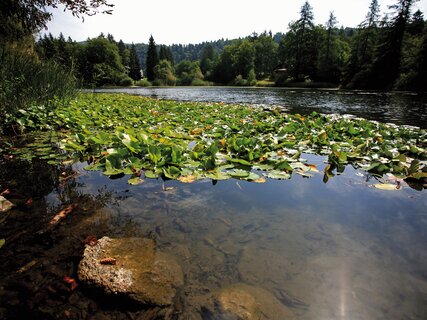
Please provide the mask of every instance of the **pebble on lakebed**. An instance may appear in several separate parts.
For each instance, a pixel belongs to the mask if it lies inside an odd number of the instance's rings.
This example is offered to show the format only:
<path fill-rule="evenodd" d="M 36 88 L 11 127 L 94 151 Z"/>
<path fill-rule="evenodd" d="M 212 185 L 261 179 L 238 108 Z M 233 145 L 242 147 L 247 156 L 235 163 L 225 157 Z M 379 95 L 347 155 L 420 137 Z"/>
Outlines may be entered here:
<path fill-rule="evenodd" d="M 128 238 L 114 239 L 107 237 L 103 237 L 97 241 L 95 246 L 86 245 L 82 259 L 79 265 L 78 276 L 81 282 L 94 287 L 101 288 L 106 294 L 118 294 L 126 296 L 137 302 L 150 305 L 165 306 L 172 304 L 177 288 L 183 285 L 183 273 L 181 268 L 175 260 L 170 256 L 156 250 L 155 242 L 151 239 L 139 238 Z M 100 263 L 108 258 L 115 259 L 115 264 L 110 264 Z"/>

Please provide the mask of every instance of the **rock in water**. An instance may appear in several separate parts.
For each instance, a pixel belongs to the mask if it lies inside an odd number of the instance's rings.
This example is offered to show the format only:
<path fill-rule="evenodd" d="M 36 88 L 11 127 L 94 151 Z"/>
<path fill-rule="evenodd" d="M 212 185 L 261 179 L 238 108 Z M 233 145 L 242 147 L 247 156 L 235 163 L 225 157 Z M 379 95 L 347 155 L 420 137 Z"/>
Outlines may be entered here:
<path fill-rule="evenodd" d="M 218 308 L 219 306 L 218 314 L 222 315 L 224 319 L 252 320 L 256 320 L 260 319 L 264 320 L 268 319 L 273 320 L 282 320 L 295 319 L 292 311 L 282 304 L 269 292 L 263 289 L 243 284 L 236 284 L 223 288 L 218 294 L 217 298 Z"/>
<path fill-rule="evenodd" d="M 172 257 L 164 253 L 156 251 L 155 243 L 152 239 L 138 238 L 132 238 L 112 239 L 108 237 L 104 237 L 99 240 L 95 246 L 86 245 L 83 257 L 79 265 L 78 276 L 81 281 L 86 284 L 101 288 L 108 294 L 118 294 L 127 296 L 133 300 L 145 304 L 163 306 L 171 305 L 177 288 L 183 284 L 183 276 L 182 269 Z M 106 264 L 110 257 L 114 264 Z"/>

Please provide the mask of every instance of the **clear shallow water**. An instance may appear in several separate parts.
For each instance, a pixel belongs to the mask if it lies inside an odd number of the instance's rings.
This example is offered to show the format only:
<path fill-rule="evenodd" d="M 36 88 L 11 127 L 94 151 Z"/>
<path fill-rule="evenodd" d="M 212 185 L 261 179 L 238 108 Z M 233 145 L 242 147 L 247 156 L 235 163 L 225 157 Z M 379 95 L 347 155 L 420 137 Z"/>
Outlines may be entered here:
<path fill-rule="evenodd" d="M 118 237 L 155 237 L 159 251 L 173 255 L 184 270 L 185 282 L 179 293 L 181 304 L 179 312 L 183 319 L 210 319 L 205 312 L 214 304 L 214 296 L 220 290 L 233 284 L 248 285 L 271 295 L 293 314 L 293 319 L 425 319 L 427 315 L 427 199 L 425 191 L 416 191 L 403 182 L 401 191 L 383 191 L 371 187 L 377 180 L 348 166 L 343 174 L 334 177 L 325 184 L 323 180 L 324 158 L 309 155 L 309 162 L 317 165 L 320 172 L 308 179 L 295 174 L 289 181 L 268 180 L 264 185 L 235 180 L 220 181 L 214 185 L 210 180 L 186 184 L 174 181 L 149 180 L 139 186 L 128 186 L 126 177 L 112 180 L 98 172 L 83 172 L 84 163 L 73 166 L 79 175 L 65 183 L 56 183 L 62 171 L 71 168 L 32 167 L 25 173 L 17 167 L 12 168 L 16 173 L 12 178 L 3 172 L 3 178 L 11 178 L 6 182 L 0 179 L 2 187 L 8 182 L 12 190 L 20 183 L 20 194 L 34 195 L 34 208 L 19 208 L 0 226 L 7 245 L 1 250 L 5 261 L 1 267 L 0 305 L 9 319 L 18 319 L 22 316 L 40 315 L 34 318 L 52 319 L 66 310 L 71 310 L 74 319 L 92 316 L 104 316 L 123 319 L 143 311 L 127 310 L 113 303 L 103 304 L 104 297 L 92 294 L 81 286 L 56 304 L 57 285 L 65 275 L 74 277 L 83 248 L 81 241 L 88 235 Z M 53 231 L 41 237 L 36 235 L 59 210 L 72 202 L 79 207 Z M 24 272 L 19 271 L 31 261 L 36 261 L 35 266 Z M 217 314 L 213 319 L 229 319 Z M 22 281 L 25 289 L 16 285 Z M 173 187 L 165 192 L 164 187 Z M 22 230 L 29 232 L 21 235 Z"/>
<path fill-rule="evenodd" d="M 278 88 L 252 88 L 230 87 L 172 87 L 166 88 L 155 87 L 151 88 L 131 88 L 109 89 L 97 89 L 96 92 L 121 92 L 163 99 L 186 101 L 202 101 L 275 105 L 286 108 L 289 112 L 305 114 L 313 112 L 351 114 L 368 119 L 399 124 L 418 126 L 422 128 L 427 128 L 427 96 L 419 94 L 399 93 L 383 93 L 348 91 Z"/>
<path fill-rule="evenodd" d="M 72 166 L 79 173 L 72 179 L 61 183 L 62 171 L 70 174 L 72 168 L 48 166 L 42 161 L 27 163 L 0 160 L 0 192 L 9 187 L 11 194 L 6 196 L 18 206 L 5 216 L 0 216 L 0 239 L 5 238 L 7 243 L 0 250 L 4 262 L 0 266 L 0 318 L 11 319 L 90 319 L 124 319 L 135 318 L 154 319 L 156 309 L 147 312 L 111 301 L 81 285 L 72 293 L 64 289 L 63 276 L 76 277 L 77 267 L 83 251 L 82 241 L 89 235 L 116 237 L 154 237 L 159 250 L 174 256 L 184 271 L 185 283 L 179 291 L 178 319 L 230 319 L 208 311 L 214 306 L 217 292 L 232 285 L 246 285 L 266 293 L 262 308 L 269 309 L 272 300 L 278 301 L 297 319 L 427 319 L 427 191 L 416 191 L 403 182 L 401 191 L 381 191 L 371 186 L 378 181 L 371 176 L 348 166 L 344 173 L 323 183 L 324 158 L 306 154 L 310 163 L 317 165 L 320 172 L 308 179 L 295 174 L 288 181 L 267 180 L 264 185 L 235 180 L 221 181 L 215 184 L 208 180 L 185 184 L 175 181 L 147 180 L 140 186 L 128 186 L 126 177 L 112 180 L 98 172 L 84 172 L 82 163 Z M 373 119 L 426 127 L 425 103 L 422 97 L 394 95 L 376 95 L 298 90 L 224 88 L 152 88 L 136 90 L 145 94 L 154 90 L 158 98 L 171 99 L 236 102 L 281 105 L 294 112 L 304 113 L 314 111 L 351 113 Z M 74 202 L 78 208 L 50 232 L 38 234 L 60 210 Z M 30 198 L 34 201 L 32 205 L 23 204 Z M 174 188 L 165 192 L 163 186 Z M 274 319 L 284 319 L 278 313 Z M 413 102 L 414 109 L 406 109 Z"/>
<path fill-rule="evenodd" d="M 400 191 L 383 191 L 372 188 L 375 179 L 347 167 L 346 172 L 324 184 L 320 173 L 308 180 L 297 175 L 286 181 L 268 181 L 265 185 L 233 180 L 219 182 L 213 186 L 210 181 L 198 182 L 190 185 L 168 180 L 165 185 L 176 189 L 163 192 L 161 182 L 149 181 L 139 187 L 129 187 L 124 179 L 112 181 L 99 174 L 85 175 L 78 179 L 85 187 L 77 189 L 96 195 L 97 191 L 88 186 L 102 186 L 122 196 L 120 203 L 102 208 L 80 225 L 82 229 L 94 228 L 94 221 L 110 233 L 120 236 L 141 236 L 155 232 L 159 249 L 175 256 L 183 268 L 186 279 L 185 287 L 189 289 L 185 297 L 187 313 L 194 314 L 200 307 L 203 295 L 231 284 L 242 283 L 267 290 L 280 300 L 289 303 L 283 296 L 301 302 L 289 308 L 297 319 L 426 319 L 427 312 L 427 198 L 425 193 L 413 190 L 406 185 Z M 320 163 L 318 168 L 323 170 L 320 157 L 312 157 L 313 162 Z"/>

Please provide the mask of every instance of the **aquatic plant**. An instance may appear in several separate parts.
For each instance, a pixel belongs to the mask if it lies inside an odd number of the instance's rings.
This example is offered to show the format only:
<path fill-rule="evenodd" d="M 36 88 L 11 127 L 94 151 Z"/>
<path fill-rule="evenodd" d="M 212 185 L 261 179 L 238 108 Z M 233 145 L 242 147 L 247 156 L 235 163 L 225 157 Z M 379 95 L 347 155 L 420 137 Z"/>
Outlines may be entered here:
<path fill-rule="evenodd" d="M 53 162 L 74 159 L 89 161 L 86 170 L 100 170 L 108 176 L 130 174 L 130 184 L 142 183 L 141 177 L 152 178 L 163 177 L 188 182 L 206 178 L 220 180 L 233 178 L 264 183 L 265 178 L 280 179 L 290 178 L 293 172 L 306 176 L 319 170 L 300 157 L 304 152 L 327 156 L 328 165 L 325 171 L 325 180 L 330 177 L 333 170 L 343 172 L 347 163 L 380 176 L 389 173 L 401 178 L 420 180 L 427 179 L 427 131 L 419 128 L 381 123 L 346 115 L 326 115 L 315 113 L 308 115 L 288 114 L 279 109 L 264 110 L 259 107 L 218 103 L 203 103 L 166 101 L 120 94 L 81 94 L 77 99 L 54 110 L 44 112 L 38 106 L 23 112 L 18 122 L 24 130 L 54 130 L 55 134 L 38 135 L 38 139 L 19 152 L 27 157 L 43 157 Z"/>

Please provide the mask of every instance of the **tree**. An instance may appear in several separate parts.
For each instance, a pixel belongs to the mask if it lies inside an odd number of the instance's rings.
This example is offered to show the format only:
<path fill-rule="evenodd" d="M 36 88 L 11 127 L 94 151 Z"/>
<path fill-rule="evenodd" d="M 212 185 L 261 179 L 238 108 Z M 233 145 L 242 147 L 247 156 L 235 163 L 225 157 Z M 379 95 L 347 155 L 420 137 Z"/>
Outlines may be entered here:
<path fill-rule="evenodd" d="M 199 62 L 197 61 L 192 62 L 188 60 L 183 60 L 177 65 L 176 66 L 176 74 L 178 78 L 178 84 L 181 85 L 192 85 L 196 83 L 197 84 L 201 83 L 204 77 L 201 71 L 199 64 Z"/>
<path fill-rule="evenodd" d="M 90 0 L 89 2 L 81 0 L 2 0 L 0 3 L 0 33 L 0 42 L 11 41 L 15 41 L 32 34 L 46 27 L 47 22 L 51 20 L 53 14 L 46 10 L 47 7 L 56 8 L 62 5 L 76 17 L 82 17 L 86 15 L 90 16 L 99 13 L 111 14 L 113 5 L 108 3 L 107 0 Z"/>
<path fill-rule="evenodd" d="M 375 47 L 377 43 L 378 33 L 379 5 L 377 0 L 372 0 L 369 7 L 369 11 L 364 21 L 359 24 L 359 29 L 354 37 L 353 36 L 352 47 L 350 57 L 344 71 L 343 84 L 344 87 L 351 88 L 365 87 L 369 74 L 368 70 L 371 68 L 374 58 Z"/>
<path fill-rule="evenodd" d="M 117 46 L 110 42 L 106 38 L 98 37 L 87 41 L 86 45 L 82 49 L 80 54 L 79 69 L 80 73 L 86 84 L 95 84 L 97 87 L 105 84 L 120 84 L 120 82 L 125 76 L 124 72 L 125 70 L 120 60 L 119 52 Z"/>
<path fill-rule="evenodd" d="M 141 78 L 141 69 L 140 65 L 135 46 L 133 43 L 130 50 L 129 69 L 129 76 L 134 80 L 140 80 Z"/>
<path fill-rule="evenodd" d="M 384 36 L 380 40 L 377 46 L 375 54 L 375 59 L 369 74 L 369 80 L 367 86 L 370 89 L 391 89 L 399 75 L 401 62 L 403 38 L 404 38 L 405 28 L 409 19 L 410 11 L 413 4 L 416 0 L 398 0 L 397 4 L 390 7 L 395 10 L 395 16 L 389 26 L 385 29 Z"/>
<path fill-rule="evenodd" d="M 120 40 L 117 44 L 118 49 L 122 64 L 126 67 L 129 68 L 130 60 L 130 52 L 122 40 Z"/>
<path fill-rule="evenodd" d="M 255 55 L 254 62 L 254 68 L 256 75 L 257 79 L 262 79 L 271 75 L 274 69 L 277 65 L 277 53 L 278 45 L 274 40 L 271 34 L 265 32 L 260 35 L 254 40 Z"/>
<path fill-rule="evenodd" d="M 155 66 L 154 70 L 154 74 L 155 78 L 154 83 L 156 85 L 161 85 L 174 86 L 176 82 L 176 78 L 173 72 L 173 68 L 171 64 L 168 60 L 160 60 L 158 64 Z"/>
<path fill-rule="evenodd" d="M 207 44 L 203 49 L 200 58 L 200 67 L 201 71 L 206 79 L 211 79 L 212 77 L 213 72 L 214 68 L 214 63 L 216 56 L 215 50 L 213 46 L 211 44 Z"/>
<path fill-rule="evenodd" d="M 300 15 L 300 19 L 295 22 L 289 24 L 289 30 L 281 41 L 279 49 L 279 53 L 282 64 L 288 68 L 291 76 L 297 81 L 304 81 L 307 77 L 311 78 L 315 77 L 317 69 L 318 52 L 319 48 L 318 38 L 319 30 L 315 28 L 313 21 L 314 18 L 310 4 L 306 1 L 301 9 Z"/>
<path fill-rule="evenodd" d="M 155 78 L 154 68 L 158 63 L 159 62 L 157 52 L 156 45 L 153 36 L 150 36 L 149 41 L 147 52 L 146 65 L 146 71 L 147 79 L 152 82 Z"/>
<path fill-rule="evenodd" d="M 324 35 L 322 45 L 319 54 L 318 74 L 317 75 L 318 80 L 335 83 L 339 83 L 341 76 L 341 72 L 344 64 L 344 60 L 347 54 L 348 45 L 338 38 L 336 26 L 338 21 L 332 11 L 329 18 L 326 24 L 326 30 L 323 30 Z"/>
<path fill-rule="evenodd" d="M 161 45 L 160 47 L 159 54 L 159 60 L 167 60 L 172 64 L 170 65 L 174 65 L 174 61 L 171 50 L 166 46 L 165 45 Z"/>

